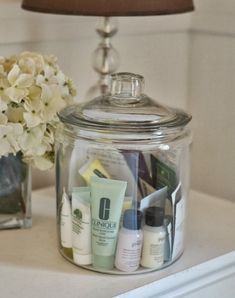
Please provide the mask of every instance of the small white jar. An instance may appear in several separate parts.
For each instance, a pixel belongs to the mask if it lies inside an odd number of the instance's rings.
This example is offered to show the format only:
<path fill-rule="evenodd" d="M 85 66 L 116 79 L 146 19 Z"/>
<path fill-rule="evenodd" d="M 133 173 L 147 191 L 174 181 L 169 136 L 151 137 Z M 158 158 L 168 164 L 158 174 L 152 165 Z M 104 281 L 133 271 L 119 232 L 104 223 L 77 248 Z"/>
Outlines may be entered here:
<path fill-rule="evenodd" d="M 162 267 L 164 262 L 164 249 L 166 236 L 166 232 L 163 226 L 164 214 L 164 209 L 157 207 L 149 207 L 145 213 L 145 224 L 143 228 L 143 248 L 141 262 L 141 266 L 148 268 L 152 268 L 157 269 Z"/>
<path fill-rule="evenodd" d="M 143 234 L 141 230 L 141 223 L 142 215 L 141 211 L 133 209 L 127 209 L 124 214 L 123 221 L 123 225 L 120 230 L 118 240 L 115 261 L 115 267 L 120 270 L 126 272 L 131 272 L 135 271 L 139 268 L 143 238 Z"/>

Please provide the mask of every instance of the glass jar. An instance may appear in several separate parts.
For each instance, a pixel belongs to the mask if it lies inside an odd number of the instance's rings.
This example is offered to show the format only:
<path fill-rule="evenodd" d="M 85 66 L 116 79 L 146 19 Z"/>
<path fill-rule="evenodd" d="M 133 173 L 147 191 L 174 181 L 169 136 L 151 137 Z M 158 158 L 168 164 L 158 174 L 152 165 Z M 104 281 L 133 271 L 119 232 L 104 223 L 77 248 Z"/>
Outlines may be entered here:
<path fill-rule="evenodd" d="M 65 258 L 79 266 L 96 271 L 115 274 L 136 274 L 161 269 L 167 266 L 179 258 L 183 252 L 184 246 L 184 235 L 186 208 L 189 186 L 189 162 L 191 134 L 187 124 L 191 121 L 191 116 L 181 110 L 163 106 L 142 93 L 144 82 L 143 76 L 128 73 L 119 73 L 112 75 L 111 88 L 111 94 L 98 97 L 87 103 L 68 107 L 58 114 L 62 124 L 57 130 L 56 155 L 57 217 L 58 226 L 59 250 Z"/>

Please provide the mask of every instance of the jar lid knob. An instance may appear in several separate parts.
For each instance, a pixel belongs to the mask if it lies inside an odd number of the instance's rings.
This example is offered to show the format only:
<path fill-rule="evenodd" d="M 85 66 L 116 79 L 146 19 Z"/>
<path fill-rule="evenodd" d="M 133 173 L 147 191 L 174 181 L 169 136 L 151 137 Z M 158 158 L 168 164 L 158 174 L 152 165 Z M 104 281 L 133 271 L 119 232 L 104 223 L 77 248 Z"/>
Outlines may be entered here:
<path fill-rule="evenodd" d="M 118 100 L 124 103 L 132 103 L 137 102 L 141 99 L 141 95 L 144 87 L 144 77 L 140 75 L 126 72 L 119 72 L 121 73 L 116 73 L 111 75 L 111 95 L 113 99 Z"/>

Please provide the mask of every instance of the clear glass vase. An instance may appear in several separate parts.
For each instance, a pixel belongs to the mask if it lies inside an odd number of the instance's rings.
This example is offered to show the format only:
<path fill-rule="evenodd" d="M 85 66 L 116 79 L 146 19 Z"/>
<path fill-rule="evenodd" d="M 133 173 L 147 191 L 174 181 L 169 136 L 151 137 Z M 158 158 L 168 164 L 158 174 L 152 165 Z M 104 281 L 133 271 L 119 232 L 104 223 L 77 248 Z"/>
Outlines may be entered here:
<path fill-rule="evenodd" d="M 31 170 L 30 166 L 22 161 L 22 157 L 20 153 L 16 155 L 10 154 L 8 156 L 4 156 L 0 158 L 0 229 L 28 228 L 32 227 L 31 204 Z"/>

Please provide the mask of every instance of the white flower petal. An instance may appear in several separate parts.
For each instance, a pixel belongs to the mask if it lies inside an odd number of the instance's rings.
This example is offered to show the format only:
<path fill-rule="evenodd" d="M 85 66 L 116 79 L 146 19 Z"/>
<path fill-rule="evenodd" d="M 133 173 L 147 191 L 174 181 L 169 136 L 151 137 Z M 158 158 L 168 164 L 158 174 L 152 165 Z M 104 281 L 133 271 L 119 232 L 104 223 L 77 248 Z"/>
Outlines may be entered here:
<path fill-rule="evenodd" d="M 1 76 L 0 77 L 0 86 L 2 90 L 3 88 L 3 90 L 9 87 L 10 87 L 10 85 L 5 75 Z"/>
<path fill-rule="evenodd" d="M 35 62 L 32 58 L 28 57 L 24 57 L 23 59 L 23 57 L 19 59 L 19 65 L 22 72 L 30 74 L 35 75 L 36 71 L 36 67 Z"/>
<path fill-rule="evenodd" d="M 20 73 L 20 69 L 18 65 L 16 64 L 14 64 L 10 72 L 8 73 L 8 77 L 7 77 L 9 82 L 10 82 L 11 85 L 15 85 L 14 84 L 18 77 Z"/>
<path fill-rule="evenodd" d="M 45 83 L 45 77 L 43 75 L 39 74 L 36 78 L 36 85 L 40 86 Z"/>
<path fill-rule="evenodd" d="M 30 74 L 21 74 L 16 80 L 14 84 L 16 86 L 19 88 L 27 88 L 31 86 L 32 86 L 32 85 L 34 81 L 34 79 L 32 75 Z"/>
<path fill-rule="evenodd" d="M 50 66 L 49 65 L 45 65 L 44 72 L 44 74 L 45 78 L 49 80 L 49 78 L 52 78 L 50 77 L 54 76 L 55 70 Z"/>
<path fill-rule="evenodd" d="M 41 97 L 44 102 L 47 103 L 51 98 L 53 94 L 53 87 L 51 86 L 49 86 L 45 84 L 44 84 L 41 86 L 42 90 Z"/>
<path fill-rule="evenodd" d="M 0 74 L 5 74 L 4 67 L 3 65 L 0 65 Z"/>
<path fill-rule="evenodd" d="M 30 112 L 34 114 L 39 114 L 43 107 L 43 103 L 42 102 L 39 98 L 37 99 L 29 100 L 27 97 L 23 105 L 26 111 Z"/>
<path fill-rule="evenodd" d="M 0 150 L 0 156 L 4 155 L 8 155 L 9 153 L 13 153 L 13 149 L 8 141 L 8 139 L 6 138 L 2 139 L 0 139 L 1 143 Z"/>
<path fill-rule="evenodd" d="M 0 96 L 0 112 L 5 111 L 6 111 L 8 107 L 6 102 L 2 100 L 1 95 Z"/>
<path fill-rule="evenodd" d="M 19 144 L 18 144 L 17 140 L 19 136 L 22 132 L 23 130 L 20 124 L 12 124 L 10 123 L 6 125 L 0 125 L 0 140 L 1 144 L 0 149 L 0 155 L 3 155 L 7 153 L 15 153 L 20 150 Z"/>
<path fill-rule="evenodd" d="M 22 70 L 24 70 L 25 67 L 28 68 L 30 67 L 31 61 L 33 61 L 34 67 L 33 73 L 35 74 L 39 74 L 43 69 L 45 64 L 43 56 L 41 54 L 33 52 L 24 52 L 19 55 L 19 64 Z M 32 70 L 29 69 L 30 72 L 28 73 L 32 73 Z"/>
<path fill-rule="evenodd" d="M 41 122 L 42 124 L 42 119 L 37 115 L 29 112 L 25 112 L 23 115 L 24 119 L 26 123 L 27 127 L 32 128 L 40 124 Z"/>
<path fill-rule="evenodd" d="M 1 113 L 0 114 L 0 124 L 3 125 L 7 124 L 8 120 L 7 116 L 5 114 Z"/>
<path fill-rule="evenodd" d="M 0 139 L 2 142 L 2 139 L 12 131 L 12 127 L 11 126 L 6 124 L 7 125 L 0 125 Z"/>
<path fill-rule="evenodd" d="M 59 85 L 64 85 L 64 84 L 66 80 L 66 78 L 62 71 L 59 71 L 56 76 L 57 81 Z"/>
<path fill-rule="evenodd" d="M 42 156 L 37 156 L 39 157 L 34 157 L 34 164 L 38 169 L 43 170 L 47 170 L 53 167 L 53 163 L 48 159 Z"/>
<path fill-rule="evenodd" d="M 12 101 L 16 103 L 20 103 L 22 99 L 26 97 L 27 96 L 29 91 L 26 89 L 20 89 L 13 87 L 9 87 L 11 88 L 7 88 L 4 92 Z"/>
<path fill-rule="evenodd" d="M 23 114 L 25 110 L 23 109 L 25 108 L 19 107 L 8 107 L 8 109 L 6 113 L 6 114 L 8 118 L 9 122 L 18 123 L 23 123 Z"/>
<path fill-rule="evenodd" d="M 23 150 L 27 152 L 33 152 L 39 150 L 41 153 L 41 148 L 37 148 L 40 147 L 43 141 L 44 131 L 45 133 L 45 126 L 43 125 L 41 125 L 30 129 L 29 129 L 25 131 L 24 132 L 20 140 L 20 144 Z"/>
<path fill-rule="evenodd" d="M 20 148 L 15 135 L 13 134 L 11 134 L 7 136 L 7 139 L 12 149 L 12 152 L 16 153 L 21 150 L 20 149 Z"/>
<path fill-rule="evenodd" d="M 23 128 L 22 124 L 16 123 L 8 123 L 8 126 L 9 124 L 12 128 L 12 133 L 17 137 L 23 134 Z"/>
<path fill-rule="evenodd" d="M 29 88 L 29 93 L 28 95 L 29 99 L 34 100 L 36 99 L 39 100 L 41 99 L 41 88 L 37 86 L 34 86 L 34 85 Z"/>

